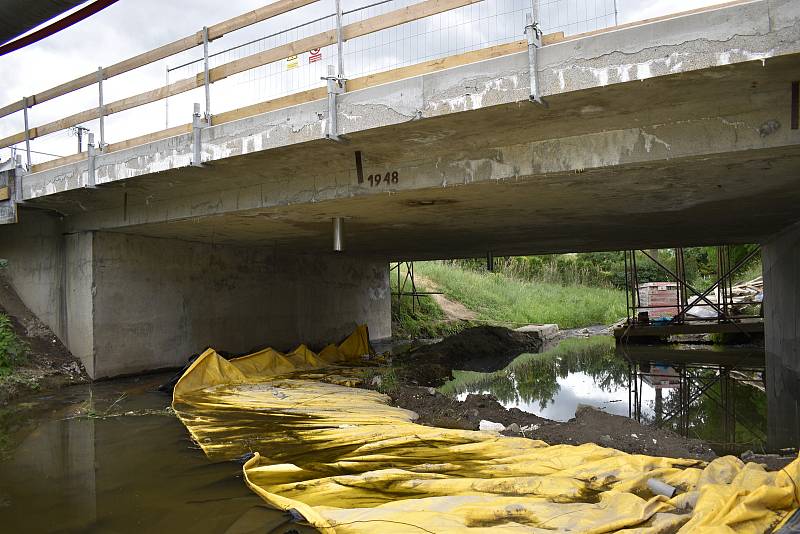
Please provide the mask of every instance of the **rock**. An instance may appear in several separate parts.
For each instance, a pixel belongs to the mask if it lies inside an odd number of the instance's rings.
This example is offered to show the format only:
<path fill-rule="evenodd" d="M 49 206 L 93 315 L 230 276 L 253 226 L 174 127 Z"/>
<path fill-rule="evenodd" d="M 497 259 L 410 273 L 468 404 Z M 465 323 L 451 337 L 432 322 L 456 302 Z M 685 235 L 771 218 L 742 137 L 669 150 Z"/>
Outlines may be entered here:
<path fill-rule="evenodd" d="M 436 389 L 432 387 L 428 387 L 427 390 L 430 395 L 435 395 L 436 393 Z"/>
<path fill-rule="evenodd" d="M 481 420 L 479 424 L 479 430 L 483 431 L 500 432 L 506 428 L 503 424 L 486 420 Z"/>
<path fill-rule="evenodd" d="M 382 377 L 379 375 L 377 375 L 372 378 L 371 385 L 376 387 L 380 387 L 382 383 Z"/>
<path fill-rule="evenodd" d="M 520 425 L 516 423 L 513 423 L 506 427 L 506 430 L 515 434 L 521 434 L 521 430 Z"/>

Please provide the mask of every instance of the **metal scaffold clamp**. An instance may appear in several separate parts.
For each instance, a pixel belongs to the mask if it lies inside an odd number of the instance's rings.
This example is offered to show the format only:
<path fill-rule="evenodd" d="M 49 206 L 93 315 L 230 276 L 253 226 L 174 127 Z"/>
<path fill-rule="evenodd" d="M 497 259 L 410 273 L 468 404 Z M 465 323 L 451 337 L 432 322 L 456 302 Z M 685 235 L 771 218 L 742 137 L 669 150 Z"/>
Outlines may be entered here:
<path fill-rule="evenodd" d="M 207 123 L 204 120 L 200 110 L 200 104 L 195 102 L 194 107 L 192 125 L 192 141 L 193 155 L 191 165 L 195 167 L 203 167 L 202 156 L 202 130 Z"/>
<path fill-rule="evenodd" d="M 87 152 L 87 188 L 96 188 L 96 160 L 97 152 L 96 150 L 94 134 L 90 132 L 88 135 Z"/>
<path fill-rule="evenodd" d="M 533 0 L 532 5 L 532 9 L 533 13 L 526 14 L 526 19 L 525 34 L 527 38 L 528 49 L 530 87 L 530 100 L 540 105 L 547 106 L 546 102 L 542 99 L 538 82 L 537 58 L 538 50 L 542 45 L 542 32 L 539 26 L 539 4 L 538 0 Z"/>
<path fill-rule="evenodd" d="M 334 65 L 328 65 L 328 75 L 320 79 L 327 80 L 328 98 L 328 117 L 325 138 L 335 141 L 342 141 L 338 134 L 337 105 L 337 95 L 342 94 L 346 92 L 346 78 L 336 74 Z"/>

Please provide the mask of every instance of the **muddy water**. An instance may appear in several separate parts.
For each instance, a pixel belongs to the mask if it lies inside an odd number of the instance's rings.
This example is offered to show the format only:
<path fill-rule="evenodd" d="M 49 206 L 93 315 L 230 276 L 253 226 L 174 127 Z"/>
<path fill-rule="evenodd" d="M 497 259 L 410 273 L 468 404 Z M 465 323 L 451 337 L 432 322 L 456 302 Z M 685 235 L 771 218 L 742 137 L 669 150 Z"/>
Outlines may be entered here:
<path fill-rule="evenodd" d="M 170 397 L 154 389 L 168 377 L 156 376 L 66 388 L 54 394 L 42 395 L 0 408 L 0 532 L 183 532 L 204 533 L 287 532 L 298 526 L 280 526 L 288 521 L 282 513 L 265 508 L 260 500 L 246 488 L 241 475 L 241 466 L 232 462 L 212 463 L 190 440 L 184 427 L 168 409 Z"/>
<path fill-rule="evenodd" d="M 596 407 L 608 413 L 629 416 L 630 360 L 649 363 L 643 368 L 660 377 L 673 372 L 678 363 L 712 365 L 726 362 L 744 365 L 754 362 L 763 361 L 763 349 L 678 345 L 616 347 L 612 337 L 596 336 L 591 338 L 569 339 L 539 354 L 522 354 L 504 369 L 493 373 L 454 371 L 455 380 L 446 384 L 440 390 L 463 400 L 469 393 L 491 393 L 507 408 L 514 407 L 555 421 L 566 421 L 574 417 L 577 407 L 582 404 Z M 758 379 L 749 383 L 739 382 L 734 388 L 737 422 L 737 442 L 751 445 L 756 450 L 762 444 L 766 431 L 766 401 L 763 389 L 758 389 Z M 711 387 L 710 396 L 702 396 L 692 403 L 690 410 L 690 436 L 714 442 L 722 441 L 723 411 L 720 404 L 710 397 L 720 398 L 720 392 Z M 643 422 L 651 423 L 677 410 L 679 396 L 677 387 L 655 388 L 645 379 L 641 384 L 641 406 Z M 670 428 L 677 426 L 676 420 L 664 424 Z M 715 370 L 701 371 L 713 378 Z M 761 374 L 751 372 L 750 376 L 759 379 Z"/>

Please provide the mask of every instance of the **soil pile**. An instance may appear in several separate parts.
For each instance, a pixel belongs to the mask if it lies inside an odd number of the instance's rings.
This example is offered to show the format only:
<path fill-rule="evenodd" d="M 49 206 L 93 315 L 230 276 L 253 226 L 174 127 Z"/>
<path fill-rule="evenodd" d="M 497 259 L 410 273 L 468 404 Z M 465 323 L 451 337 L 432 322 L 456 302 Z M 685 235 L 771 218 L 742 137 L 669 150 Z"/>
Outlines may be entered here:
<path fill-rule="evenodd" d="M 446 338 L 437 343 L 419 347 L 395 358 L 395 364 L 399 366 L 402 381 L 409 384 L 437 387 L 452 378 L 452 369 L 481 372 L 491 372 L 504 368 L 520 354 L 540 352 L 544 343 L 539 332 L 521 332 L 494 326 L 480 326 L 466 329 L 457 335 Z"/>
<path fill-rule="evenodd" d="M 0 378 L 0 402 L 4 402 L 28 392 L 56 388 L 66 385 L 88 381 L 88 377 L 80 361 L 74 357 L 53 332 L 28 309 L 4 277 L 0 273 L 0 312 L 9 315 L 15 333 L 29 348 L 26 360 L 23 364 L 13 370 L 12 374 Z"/>
<path fill-rule="evenodd" d="M 558 422 L 542 418 L 515 408 L 506 409 L 491 395 L 469 394 L 463 402 L 444 395 L 431 388 L 401 385 L 389 394 L 395 405 L 417 412 L 421 424 L 440 427 L 478 430 L 482 419 L 503 424 L 507 429 L 501 433 L 510 436 L 520 436 L 544 441 L 551 445 L 563 444 L 574 445 L 593 443 L 630 453 L 669 457 L 709 460 L 717 457 L 712 449 L 700 440 L 686 439 L 670 431 L 642 425 L 631 419 L 610 414 L 589 406 L 579 406 L 574 418 L 566 422 Z"/>

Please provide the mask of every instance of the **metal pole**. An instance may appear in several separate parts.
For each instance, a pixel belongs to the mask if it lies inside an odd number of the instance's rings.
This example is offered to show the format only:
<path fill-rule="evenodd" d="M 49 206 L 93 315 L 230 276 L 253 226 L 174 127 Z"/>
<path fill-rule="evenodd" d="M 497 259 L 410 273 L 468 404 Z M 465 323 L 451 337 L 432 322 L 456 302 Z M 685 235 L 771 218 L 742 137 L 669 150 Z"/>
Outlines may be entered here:
<path fill-rule="evenodd" d="M 208 32 L 208 28 L 204 26 L 203 29 L 203 42 L 204 64 L 204 76 L 205 98 L 205 119 L 207 124 L 210 124 L 211 114 L 210 89 L 209 66 L 209 56 L 208 45 L 209 41 Z"/>
<path fill-rule="evenodd" d="M 194 108 L 192 125 L 193 131 L 193 157 L 192 166 L 198 167 L 202 167 L 201 137 L 202 127 L 202 123 L 199 103 L 194 103 Z"/>
<path fill-rule="evenodd" d="M 99 148 L 102 152 L 105 146 L 105 141 L 104 118 L 105 114 L 103 90 L 104 71 L 102 67 L 98 67 L 98 80 L 99 102 L 99 125 L 100 137 Z"/>
<path fill-rule="evenodd" d="M 336 10 L 336 31 L 337 47 L 338 69 L 338 76 L 341 81 L 344 77 L 343 45 L 342 32 L 342 12 L 340 0 L 336 0 L 335 4 Z"/>
<path fill-rule="evenodd" d="M 31 167 L 30 135 L 29 128 L 28 105 L 28 97 L 24 97 L 23 100 L 24 122 L 25 134 L 26 158 L 27 164 L 27 170 L 30 171 Z"/>
<path fill-rule="evenodd" d="M 167 89 L 167 94 L 165 97 L 165 129 L 169 129 L 169 104 L 168 106 L 169 98 L 169 92 Z M 166 82 L 165 87 L 169 87 L 170 71 L 168 65 L 165 68 L 165 80 Z"/>
<path fill-rule="evenodd" d="M 93 188 L 96 186 L 95 166 L 95 146 L 94 133 L 88 133 L 87 152 L 87 160 L 88 170 L 87 183 L 88 187 Z"/>
<path fill-rule="evenodd" d="M 537 51 L 541 46 L 541 31 L 538 25 L 539 21 L 539 0 L 532 0 L 532 14 L 526 14 L 526 19 L 525 34 L 527 38 L 528 46 L 529 73 L 530 81 L 530 100 L 539 104 L 544 104 L 539 92 L 538 80 L 537 57 Z"/>
<path fill-rule="evenodd" d="M 333 217 L 333 250 L 336 252 L 343 252 L 343 221 L 342 217 Z"/>
<path fill-rule="evenodd" d="M 617 0 L 614 0 L 613 3 L 614 10 L 614 14 L 615 26 L 619 24 L 618 19 L 618 11 Z"/>

